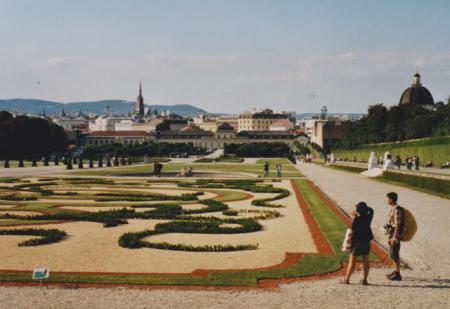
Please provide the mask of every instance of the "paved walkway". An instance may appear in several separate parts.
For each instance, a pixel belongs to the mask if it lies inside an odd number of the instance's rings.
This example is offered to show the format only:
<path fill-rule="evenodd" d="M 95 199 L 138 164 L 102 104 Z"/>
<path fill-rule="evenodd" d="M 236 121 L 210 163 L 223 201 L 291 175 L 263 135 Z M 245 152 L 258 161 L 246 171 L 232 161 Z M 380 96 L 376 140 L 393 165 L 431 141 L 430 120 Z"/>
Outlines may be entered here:
<path fill-rule="evenodd" d="M 414 269 L 418 269 L 428 272 L 431 277 L 445 277 L 450 278 L 450 201 L 446 199 L 370 179 L 360 175 L 332 169 L 313 164 L 298 163 L 297 166 L 304 175 L 314 182 L 338 205 L 349 214 L 359 201 L 364 201 L 375 210 L 375 214 L 372 227 L 377 240 L 384 243 L 386 239 L 381 228 L 385 221 L 389 211 L 389 207 L 386 203 L 386 193 L 393 191 L 397 192 L 399 196 L 399 204 L 411 210 L 418 223 L 418 231 L 414 239 L 408 243 L 402 243 L 401 254 L 407 263 Z"/>
<path fill-rule="evenodd" d="M 67 171 L 64 165 L 62 164 L 58 166 L 27 167 L 19 168 L 18 167 L 12 168 L 0 168 L 0 177 L 25 177 L 32 176 L 47 175 L 63 173 Z"/>

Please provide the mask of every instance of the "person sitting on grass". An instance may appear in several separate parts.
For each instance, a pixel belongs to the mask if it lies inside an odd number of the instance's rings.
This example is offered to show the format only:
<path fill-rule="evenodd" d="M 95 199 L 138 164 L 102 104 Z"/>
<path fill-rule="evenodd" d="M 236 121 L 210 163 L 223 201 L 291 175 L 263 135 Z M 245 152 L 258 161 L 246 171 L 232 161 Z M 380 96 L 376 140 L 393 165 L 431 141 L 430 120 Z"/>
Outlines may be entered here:
<path fill-rule="evenodd" d="M 366 202 L 359 202 L 356 206 L 352 214 L 354 217 L 351 227 L 352 232 L 351 245 L 351 253 L 345 277 L 344 278 L 341 283 L 348 284 L 350 283 L 350 278 L 355 268 L 357 257 L 362 256 L 363 268 L 363 280 L 359 281 L 363 285 L 368 285 L 368 280 L 367 282 L 370 267 L 369 258 L 370 246 L 370 242 L 373 238 L 373 234 L 371 228 L 371 224 L 374 213 L 373 209 L 367 206 Z"/>

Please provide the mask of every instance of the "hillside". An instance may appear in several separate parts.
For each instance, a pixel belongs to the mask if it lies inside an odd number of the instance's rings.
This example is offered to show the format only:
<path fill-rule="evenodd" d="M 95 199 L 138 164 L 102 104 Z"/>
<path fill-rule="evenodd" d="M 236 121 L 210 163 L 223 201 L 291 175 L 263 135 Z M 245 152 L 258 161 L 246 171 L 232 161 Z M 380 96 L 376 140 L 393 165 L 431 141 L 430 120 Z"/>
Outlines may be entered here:
<path fill-rule="evenodd" d="M 47 115 L 59 114 L 64 109 L 67 114 L 74 114 L 80 110 L 86 113 L 103 114 L 106 106 L 109 106 L 111 114 L 126 114 L 134 109 L 134 102 L 132 102 L 121 100 L 106 100 L 87 102 L 75 102 L 65 103 L 34 99 L 24 99 L 18 98 L 14 99 L 0 100 L 0 110 L 4 110 L 12 112 L 16 112 L 22 114 L 40 114 L 44 109 Z M 155 108 L 160 112 L 169 110 L 179 115 L 192 117 L 197 115 L 200 113 L 208 114 L 208 112 L 204 110 L 188 104 L 166 105 L 150 105 L 146 104 L 147 107 Z"/>

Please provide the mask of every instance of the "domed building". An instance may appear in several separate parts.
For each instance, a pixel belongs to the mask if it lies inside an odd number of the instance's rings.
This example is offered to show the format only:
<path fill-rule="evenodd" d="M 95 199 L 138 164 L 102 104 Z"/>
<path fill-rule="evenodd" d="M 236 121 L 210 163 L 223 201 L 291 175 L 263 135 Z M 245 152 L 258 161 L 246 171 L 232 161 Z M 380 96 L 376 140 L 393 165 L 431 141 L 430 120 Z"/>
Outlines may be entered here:
<path fill-rule="evenodd" d="M 400 98 L 399 105 L 406 104 L 422 105 L 425 108 L 431 109 L 434 108 L 434 101 L 432 95 L 428 89 L 421 84 L 421 75 L 417 72 L 413 77 L 413 81 L 411 87 L 407 88 L 403 93 Z"/>

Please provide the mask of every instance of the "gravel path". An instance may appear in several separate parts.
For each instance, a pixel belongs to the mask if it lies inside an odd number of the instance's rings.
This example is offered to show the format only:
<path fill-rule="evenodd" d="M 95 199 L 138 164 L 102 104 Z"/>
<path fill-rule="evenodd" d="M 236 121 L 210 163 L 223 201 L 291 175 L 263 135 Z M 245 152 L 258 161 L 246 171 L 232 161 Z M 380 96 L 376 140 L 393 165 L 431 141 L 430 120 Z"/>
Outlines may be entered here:
<path fill-rule="evenodd" d="M 283 286 L 279 292 L 267 292 L 253 291 L 245 292 L 158 290 L 146 290 L 119 288 L 111 289 L 64 289 L 58 288 L 0 287 L 0 308 L 142 308 L 340 308 L 447 308 L 450 301 L 450 282 L 443 280 L 425 280 L 420 272 L 408 271 L 404 273 L 405 281 L 398 283 L 388 283 L 384 277 L 386 270 L 382 269 L 375 269 L 370 276 L 372 286 L 364 286 L 353 284 L 349 286 L 338 284 L 336 279 L 295 283 Z M 352 279 L 355 283 L 359 281 L 361 274 L 357 272 Z"/>

